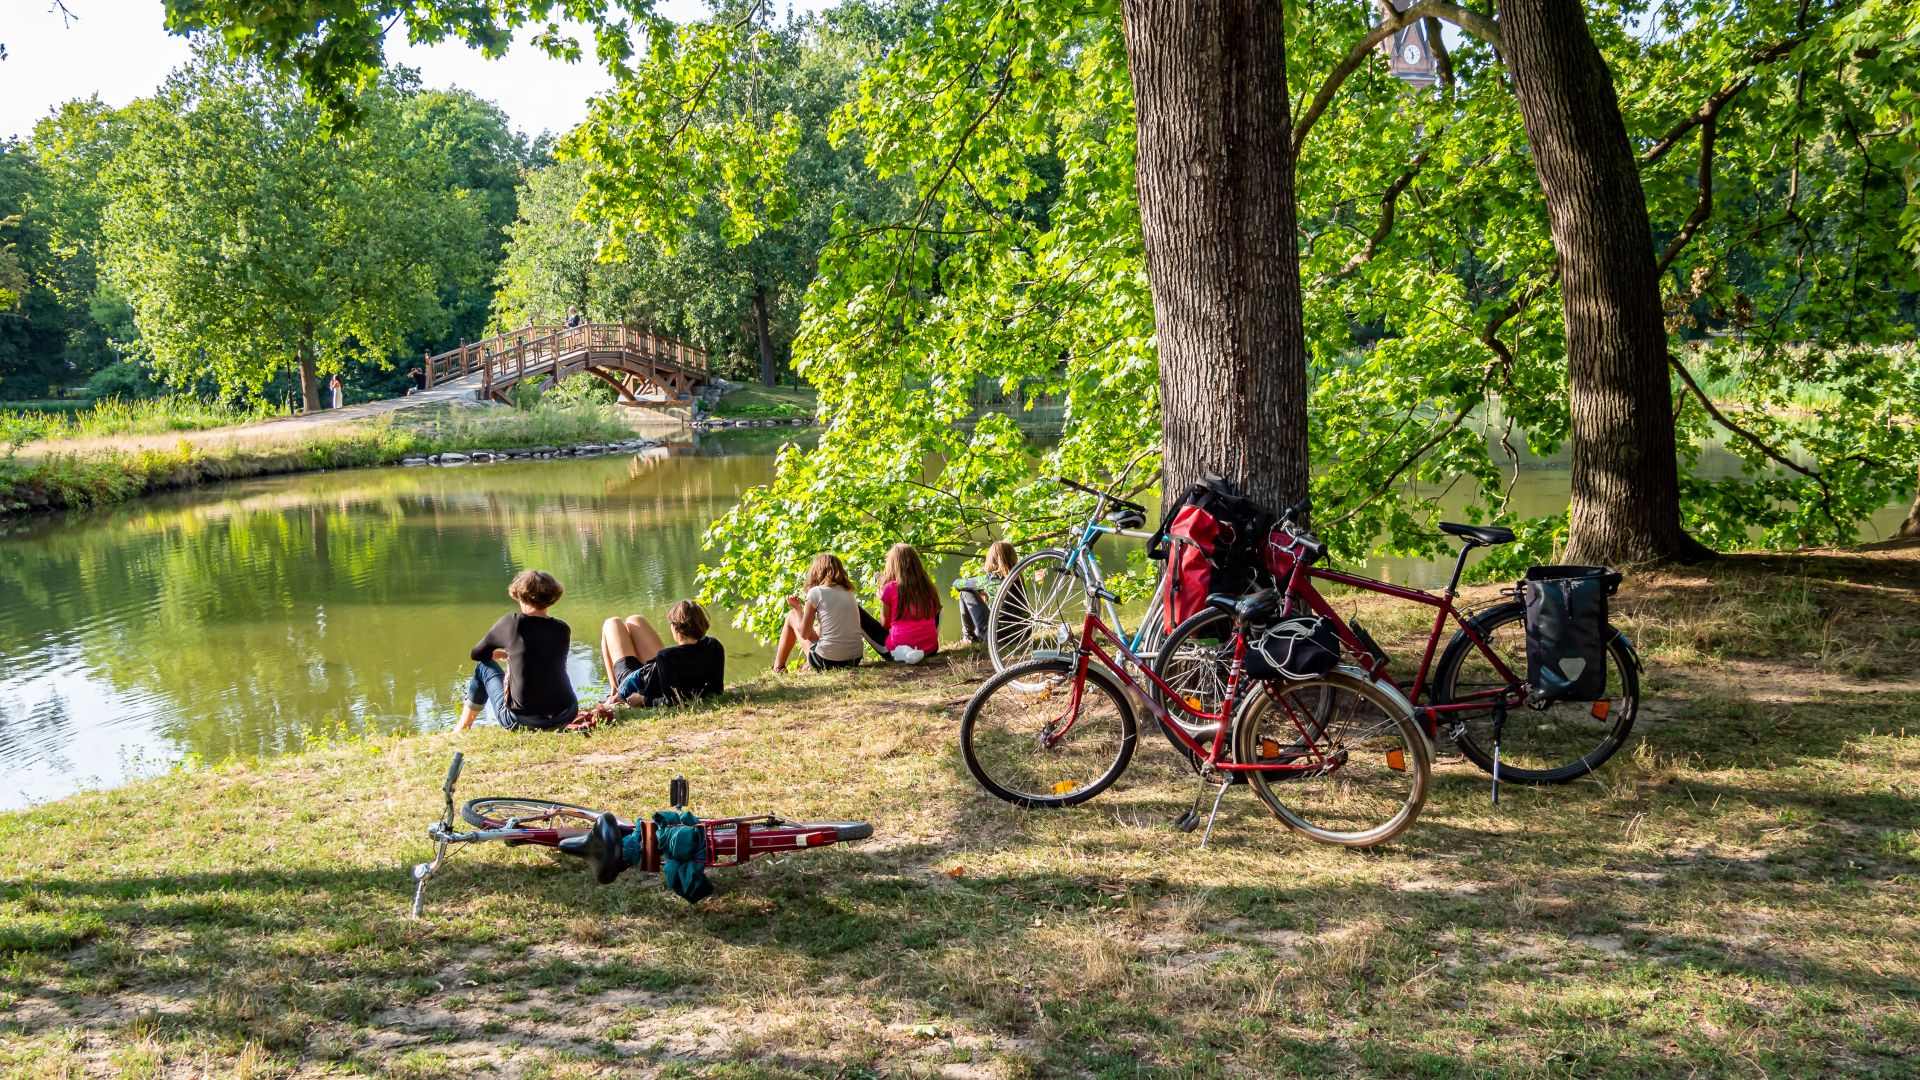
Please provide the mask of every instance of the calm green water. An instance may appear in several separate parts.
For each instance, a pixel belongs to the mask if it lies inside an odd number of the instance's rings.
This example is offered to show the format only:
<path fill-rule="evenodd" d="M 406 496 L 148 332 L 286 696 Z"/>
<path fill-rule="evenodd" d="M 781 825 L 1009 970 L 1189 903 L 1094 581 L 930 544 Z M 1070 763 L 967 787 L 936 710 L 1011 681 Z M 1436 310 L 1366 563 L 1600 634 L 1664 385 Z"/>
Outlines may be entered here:
<path fill-rule="evenodd" d="M 573 678 L 584 689 L 603 683 L 594 649 L 599 621 L 612 614 L 643 613 L 657 621 L 668 603 L 691 593 L 703 529 L 747 489 L 770 478 L 774 451 L 791 430 L 722 434 L 650 459 L 616 458 L 448 468 L 376 469 L 241 482 L 98 513 L 39 518 L 0 527 L 0 810 L 158 771 L 194 754 L 204 761 L 285 752 L 333 732 L 421 730 L 446 726 L 456 715 L 473 643 L 509 605 L 503 588 L 516 570 L 533 565 L 555 572 L 568 591 L 555 612 L 574 628 Z M 1522 514 L 1548 513 L 1565 505 L 1566 471 L 1552 462 L 1537 462 L 1523 473 L 1515 498 Z M 716 614 L 734 674 L 761 666 L 768 653 Z M 1444 578 L 1443 568 L 1413 560 L 1388 560 L 1372 568 L 1393 581 L 1427 585 Z M 1901 512 L 1893 507 L 1879 528 L 1891 528 Z"/>

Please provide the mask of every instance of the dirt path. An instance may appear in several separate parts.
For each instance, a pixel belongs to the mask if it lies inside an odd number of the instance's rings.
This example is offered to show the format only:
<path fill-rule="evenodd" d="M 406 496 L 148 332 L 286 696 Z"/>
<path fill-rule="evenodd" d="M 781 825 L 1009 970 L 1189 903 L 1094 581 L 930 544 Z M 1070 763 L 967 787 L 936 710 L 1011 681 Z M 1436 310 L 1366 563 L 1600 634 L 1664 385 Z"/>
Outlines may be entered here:
<path fill-rule="evenodd" d="M 228 427 L 201 430 L 39 441 L 22 447 L 21 456 L 32 457 L 110 451 L 130 452 L 171 450 L 183 442 L 198 448 L 215 448 L 240 443 L 293 444 L 323 429 L 349 425 L 412 409 L 460 404 L 484 407 L 476 398 L 481 376 L 477 373 L 462 379 L 445 383 L 413 395 L 378 400 L 313 413 L 293 415 Z M 679 426 L 684 422 L 677 412 L 633 409 L 633 422 L 636 429 Z"/>

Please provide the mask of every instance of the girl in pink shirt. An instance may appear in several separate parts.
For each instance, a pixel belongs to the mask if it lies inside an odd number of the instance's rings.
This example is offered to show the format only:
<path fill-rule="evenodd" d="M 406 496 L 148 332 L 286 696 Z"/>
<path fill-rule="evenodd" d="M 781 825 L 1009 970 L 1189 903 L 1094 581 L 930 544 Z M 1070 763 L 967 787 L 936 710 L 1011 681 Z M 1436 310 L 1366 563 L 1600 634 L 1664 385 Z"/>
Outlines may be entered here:
<path fill-rule="evenodd" d="M 913 664 L 939 649 L 938 619 L 942 605 L 937 591 L 916 549 L 906 544 L 896 544 L 889 551 L 879 581 L 882 618 L 877 625 L 863 618 L 867 635 L 876 648 L 893 659 Z"/>

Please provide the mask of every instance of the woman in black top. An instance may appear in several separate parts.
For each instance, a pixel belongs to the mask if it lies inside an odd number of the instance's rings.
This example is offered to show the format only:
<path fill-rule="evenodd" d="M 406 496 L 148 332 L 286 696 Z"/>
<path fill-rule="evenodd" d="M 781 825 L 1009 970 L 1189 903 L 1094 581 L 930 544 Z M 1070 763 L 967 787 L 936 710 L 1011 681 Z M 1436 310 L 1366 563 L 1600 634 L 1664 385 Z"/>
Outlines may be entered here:
<path fill-rule="evenodd" d="M 611 699 L 635 706 L 678 704 L 724 691 L 724 647 L 707 633 L 710 621 L 701 606 L 691 600 L 682 600 L 670 607 L 667 617 L 675 645 L 665 646 L 657 632 L 643 617 L 609 618 L 603 626 L 602 651 L 613 693 Z"/>
<path fill-rule="evenodd" d="M 572 722 L 578 714 L 578 701 L 565 668 L 571 631 L 566 623 L 548 616 L 547 611 L 562 596 L 562 586 L 546 572 L 529 570 L 517 575 L 507 592 L 518 604 L 520 610 L 502 617 L 470 653 L 477 665 L 468 689 L 468 698 L 459 727 L 464 731 L 471 727 L 483 707 L 489 705 L 503 728 L 559 729 Z"/>

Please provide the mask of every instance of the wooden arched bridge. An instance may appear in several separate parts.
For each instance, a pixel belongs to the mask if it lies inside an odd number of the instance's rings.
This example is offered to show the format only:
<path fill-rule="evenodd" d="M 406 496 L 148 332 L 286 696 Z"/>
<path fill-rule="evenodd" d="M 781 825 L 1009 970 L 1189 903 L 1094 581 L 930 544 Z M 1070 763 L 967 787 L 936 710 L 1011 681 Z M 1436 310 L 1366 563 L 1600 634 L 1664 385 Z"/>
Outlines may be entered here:
<path fill-rule="evenodd" d="M 479 397 L 504 402 L 514 385 L 530 380 L 556 383 L 569 376 L 585 372 L 615 387 L 623 404 L 660 407 L 689 405 L 696 390 L 709 379 L 706 352 L 648 330 L 613 323 L 584 323 L 573 327 L 532 325 L 426 358 L 425 374 L 428 388 L 479 374 Z"/>

